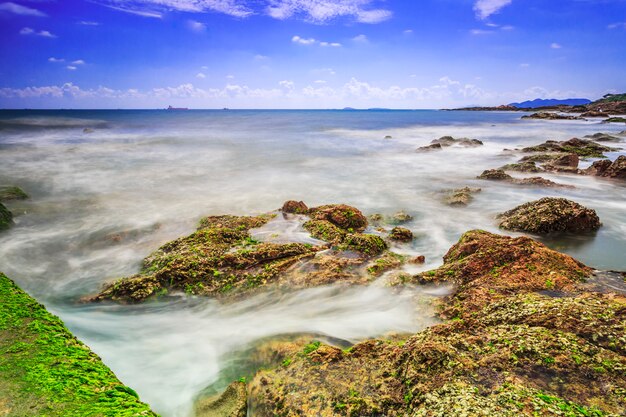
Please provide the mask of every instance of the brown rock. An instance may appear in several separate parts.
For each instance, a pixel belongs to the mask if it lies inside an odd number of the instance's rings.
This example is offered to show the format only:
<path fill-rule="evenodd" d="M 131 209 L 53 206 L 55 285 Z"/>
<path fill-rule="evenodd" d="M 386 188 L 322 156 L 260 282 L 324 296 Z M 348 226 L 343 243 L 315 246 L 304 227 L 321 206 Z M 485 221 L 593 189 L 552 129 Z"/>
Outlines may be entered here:
<path fill-rule="evenodd" d="M 391 231 L 389 237 L 391 240 L 402 241 L 411 241 L 413 238 L 413 233 L 408 229 L 401 227 L 394 227 Z"/>
<path fill-rule="evenodd" d="M 616 160 L 612 162 L 608 160 L 603 160 L 595 161 L 585 172 L 586 174 L 616 179 L 626 179 L 626 156 L 620 155 Z"/>
<path fill-rule="evenodd" d="M 195 417 L 247 417 L 247 399 L 246 384 L 243 382 L 232 382 L 223 393 L 216 396 L 202 399 L 196 402 L 195 407 Z"/>
<path fill-rule="evenodd" d="M 285 213 L 306 214 L 309 210 L 307 206 L 304 202 L 300 201 L 290 200 L 284 203 L 281 209 L 281 211 Z"/>
<path fill-rule="evenodd" d="M 342 229 L 349 231 L 361 232 L 366 228 L 368 223 L 366 218 L 361 211 L 354 207 L 343 204 L 337 204 L 333 205 L 325 205 L 309 209 L 309 215 L 316 220 L 326 220 Z"/>
<path fill-rule="evenodd" d="M 476 178 L 481 179 L 490 180 L 505 181 L 509 181 L 513 179 L 514 178 L 507 174 L 501 169 L 490 169 L 492 170 L 487 170 L 483 171 L 483 173 Z"/>

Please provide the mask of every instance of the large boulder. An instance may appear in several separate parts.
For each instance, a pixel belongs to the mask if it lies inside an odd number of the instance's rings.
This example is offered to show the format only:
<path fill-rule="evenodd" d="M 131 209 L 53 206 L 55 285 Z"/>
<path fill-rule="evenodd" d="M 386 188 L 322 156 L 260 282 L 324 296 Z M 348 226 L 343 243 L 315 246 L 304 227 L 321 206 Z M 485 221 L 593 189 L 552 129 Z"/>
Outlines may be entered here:
<path fill-rule="evenodd" d="M 561 142 L 550 140 L 538 145 L 523 148 L 521 152 L 547 152 L 570 153 L 576 154 L 580 157 L 588 157 L 599 158 L 604 157 L 603 152 L 608 152 L 618 150 L 586 139 L 573 138 L 566 141 L 561 141 Z"/>
<path fill-rule="evenodd" d="M 289 200 L 284 203 L 281 209 L 282 212 L 286 213 L 303 214 L 307 214 L 309 210 L 307 206 L 304 202 L 300 201 Z"/>
<path fill-rule="evenodd" d="M 498 216 L 500 227 L 507 230 L 528 232 L 538 234 L 546 234 L 556 232 L 588 232 L 597 230 L 601 225 L 600 220 L 594 210 L 585 207 L 575 202 L 562 198 L 555 198 L 547 197 L 539 200 L 523 204 Z"/>

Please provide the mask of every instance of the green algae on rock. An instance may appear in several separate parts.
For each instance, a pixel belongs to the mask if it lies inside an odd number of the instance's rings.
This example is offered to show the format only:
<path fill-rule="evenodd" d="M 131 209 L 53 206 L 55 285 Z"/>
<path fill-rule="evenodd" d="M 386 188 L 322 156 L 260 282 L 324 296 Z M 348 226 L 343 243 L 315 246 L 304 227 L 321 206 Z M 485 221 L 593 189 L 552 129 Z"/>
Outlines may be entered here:
<path fill-rule="evenodd" d="M 141 402 L 134 391 L 120 382 L 110 369 L 103 364 L 100 358 L 71 334 L 58 317 L 51 314 L 4 275 L 0 274 L 0 414 L 14 416 L 81 417 L 119 417 L 156 416 L 147 405 Z"/>
<path fill-rule="evenodd" d="M 20 188 L 16 186 L 0 186 L 0 202 L 12 200 L 22 200 L 30 197 Z"/>
<path fill-rule="evenodd" d="M 521 152 L 551 152 L 576 154 L 580 157 L 602 158 L 605 157 L 603 153 L 617 150 L 616 148 L 612 148 L 604 145 L 599 144 L 590 140 L 575 138 L 573 138 L 566 141 L 559 142 L 557 141 L 549 140 L 539 145 L 523 148 Z"/>
<path fill-rule="evenodd" d="M 164 295 L 173 290 L 177 290 L 192 294 L 216 296 L 233 295 L 277 282 L 278 274 L 304 257 L 313 256 L 320 248 L 298 243 L 279 244 L 258 242 L 250 237 L 249 230 L 263 225 L 271 219 L 270 214 L 256 217 L 236 216 L 210 216 L 201 220 L 198 230 L 189 236 L 177 239 L 164 245 L 145 259 L 140 274 L 119 280 L 111 284 L 91 300 L 96 301 L 107 299 L 137 302 L 152 296 Z"/>
<path fill-rule="evenodd" d="M 368 340 L 343 350 L 317 342 L 308 344 L 299 354 L 292 353 L 283 366 L 258 372 L 250 387 L 250 403 L 255 415 L 288 417 L 303 415 L 336 416 L 446 416 L 450 415 L 509 416 L 565 415 L 570 416 L 618 416 L 626 407 L 626 298 L 617 294 L 586 293 L 581 281 L 593 271 L 569 256 L 551 250 L 527 237 L 512 238 L 479 231 L 469 231 L 446 255 L 443 268 L 416 276 L 418 281 L 458 283 L 458 290 L 444 303 L 457 311 L 442 309 L 443 317 L 454 317 L 448 322 L 431 327 L 403 341 Z M 557 298 L 535 292 L 541 290 L 570 291 L 566 297 Z"/>
<path fill-rule="evenodd" d="M 601 225 L 600 220 L 594 210 L 585 207 L 575 202 L 562 198 L 555 198 L 547 197 L 535 201 L 523 204 L 498 216 L 500 221 L 499 226 L 507 230 L 528 232 L 538 234 L 546 234 L 556 232 L 589 232 L 597 230 Z"/>
<path fill-rule="evenodd" d="M 247 395 L 245 382 L 241 381 L 236 381 L 229 385 L 224 392 L 214 397 L 204 398 L 198 401 L 195 405 L 195 417 L 247 417 Z"/>
<path fill-rule="evenodd" d="M 449 191 L 444 199 L 445 204 L 452 206 L 465 206 L 469 204 L 473 199 L 473 194 L 481 192 L 481 188 L 477 188 L 463 187 L 465 188 L 456 189 Z"/>
<path fill-rule="evenodd" d="M 0 231 L 7 229 L 13 224 L 13 216 L 11 212 L 1 203 L 0 204 Z"/>
<path fill-rule="evenodd" d="M 396 226 L 391 231 L 389 235 L 389 239 L 396 241 L 407 242 L 409 242 L 413 240 L 413 235 L 412 231 L 406 228 L 402 227 Z"/>

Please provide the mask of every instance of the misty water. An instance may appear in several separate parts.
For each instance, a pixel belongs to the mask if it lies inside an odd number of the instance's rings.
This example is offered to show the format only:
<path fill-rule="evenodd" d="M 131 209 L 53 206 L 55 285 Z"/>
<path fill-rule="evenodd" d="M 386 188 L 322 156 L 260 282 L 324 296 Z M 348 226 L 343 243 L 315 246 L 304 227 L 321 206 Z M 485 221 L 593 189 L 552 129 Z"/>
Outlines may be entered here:
<path fill-rule="evenodd" d="M 346 203 L 360 208 L 365 214 L 407 212 L 415 218 L 406 225 L 417 237 L 411 244 L 392 248 L 399 253 L 426 256 L 425 265 L 408 267 L 410 273 L 439 266 L 446 251 L 467 230 L 478 228 L 498 232 L 495 215 L 525 202 L 547 196 L 566 197 L 596 210 L 604 225 L 596 234 L 542 239 L 549 246 L 569 254 L 597 269 L 626 270 L 626 185 L 593 177 L 559 174 L 540 174 L 546 178 L 576 187 L 569 189 L 532 188 L 474 179 L 481 171 L 517 161 L 519 155 L 502 150 L 601 132 L 618 133 L 625 126 L 601 124 L 597 121 L 521 121 L 519 113 L 410 111 L 8 111 L 0 112 L 0 184 L 21 186 L 32 198 L 7 204 L 16 216 L 14 228 L 0 235 L 0 269 L 65 321 L 69 328 L 103 358 L 123 382 L 137 390 L 141 398 L 165 417 L 188 417 L 195 397 L 206 388 L 220 389 L 246 369 L 245 352 L 270 337 L 301 334 L 344 345 L 387 334 L 415 332 L 437 321 L 424 298 L 442 295 L 431 288 L 390 289 L 378 282 L 368 287 L 331 286 L 284 293 L 267 293 L 231 303 L 182 295 L 141 305 L 81 304 L 79 298 L 96 292 L 105 281 L 137 273 L 142 259 L 165 242 L 192 232 L 202 216 L 214 214 L 254 215 L 278 209 L 288 199 L 303 200 L 310 206 L 331 203 Z M 439 152 L 415 153 L 415 149 L 443 135 L 481 139 L 486 144 L 476 148 L 447 148 Z M 306 241 L 311 238 L 294 221 L 283 221 L 256 232 L 259 239 L 277 235 L 286 240 Z M 483 188 L 467 208 L 452 208 L 442 203 L 442 191 L 466 186 Z M 607 153 L 612 160 L 624 151 Z"/>

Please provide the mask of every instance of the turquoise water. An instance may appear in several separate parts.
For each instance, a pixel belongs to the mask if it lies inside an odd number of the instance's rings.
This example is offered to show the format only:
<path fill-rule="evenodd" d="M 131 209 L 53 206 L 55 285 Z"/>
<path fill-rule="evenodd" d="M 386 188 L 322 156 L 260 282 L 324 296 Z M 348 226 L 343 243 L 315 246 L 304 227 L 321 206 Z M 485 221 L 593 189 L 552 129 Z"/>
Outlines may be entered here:
<path fill-rule="evenodd" d="M 516 161 L 520 156 L 502 150 L 601 132 L 618 133 L 624 126 L 602 124 L 596 121 L 521 121 L 519 113 L 415 111 L 257 111 L 251 110 L 170 112 L 149 110 L 144 111 L 0 111 L 0 184 L 18 184 L 33 198 L 9 205 L 16 216 L 16 227 L 0 235 L 0 268 L 55 312 L 110 365 L 118 375 L 164 416 L 188 416 L 193 397 L 229 367 L 233 356 L 263 338 L 288 333 L 311 332 L 351 342 L 396 331 L 416 331 L 432 322 L 432 312 L 414 304 L 415 292 L 394 293 L 382 287 L 342 289 L 332 287 L 302 291 L 287 297 L 260 296 L 239 304 L 224 306 L 209 300 L 181 300 L 140 306 L 83 305 L 76 302 L 80 297 L 94 292 L 107 280 L 136 273 L 142 258 L 166 241 L 191 232 L 201 216 L 211 214 L 256 214 L 276 209 L 287 199 L 304 200 L 309 206 L 340 202 L 356 206 L 367 214 L 406 211 L 415 217 L 408 226 L 418 237 L 412 245 L 394 248 L 401 253 L 426 256 L 426 264 L 409 272 L 437 267 L 448 248 L 467 230 L 478 228 L 498 232 L 495 215 L 525 202 L 546 196 L 567 197 L 597 211 L 604 225 L 594 236 L 545 238 L 547 244 L 599 269 L 626 270 L 626 185 L 586 176 L 542 174 L 555 181 L 576 186 L 572 189 L 528 188 L 475 180 L 482 171 Z M 481 139 L 486 144 L 478 148 L 451 148 L 431 153 L 416 153 L 414 149 L 444 135 Z M 452 208 L 442 203 L 442 190 L 466 186 L 479 187 L 483 190 L 467 208 Z M 624 151 L 608 154 L 613 159 Z"/>

